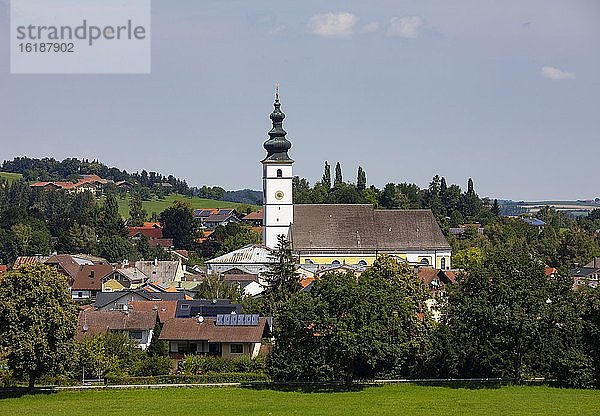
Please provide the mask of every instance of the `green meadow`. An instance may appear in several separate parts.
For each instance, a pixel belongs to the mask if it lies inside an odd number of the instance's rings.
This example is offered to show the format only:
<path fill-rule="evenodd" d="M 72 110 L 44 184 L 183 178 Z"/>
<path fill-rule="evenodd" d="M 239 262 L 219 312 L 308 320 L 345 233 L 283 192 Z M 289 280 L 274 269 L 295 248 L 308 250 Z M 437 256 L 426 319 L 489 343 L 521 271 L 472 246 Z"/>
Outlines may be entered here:
<path fill-rule="evenodd" d="M 600 390 L 586 390 L 562 389 L 546 387 L 510 387 L 471 389 L 443 387 L 426 387 L 414 385 L 389 385 L 369 387 L 352 391 L 332 391 L 282 390 L 216 387 L 119 390 L 65 391 L 56 393 L 28 395 L 0 400 L 0 415 L 50 416 L 55 415 L 153 415 L 186 416 L 198 414 L 209 415 L 407 415 L 579 415 L 600 415 Z"/>
<path fill-rule="evenodd" d="M 18 173 L 2 172 L 0 172 L 0 179 L 3 179 L 8 181 L 9 183 L 22 178 L 22 175 Z"/>
<path fill-rule="evenodd" d="M 255 210 L 259 210 L 258 206 L 230 202 L 199 198 L 200 197 L 188 197 L 177 194 L 167 196 L 163 199 L 153 199 L 149 201 L 143 201 L 142 204 L 149 217 L 154 213 L 159 214 L 173 204 L 177 200 L 185 201 L 191 204 L 194 209 L 203 208 L 234 208 L 245 212 L 248 206 Z M 129 218 L 129 196 L 122 195 L 124 197 L 117 197 L 120 215 L 124 218 Z M 104 198 L 100 198 L 102 202 Z"/>

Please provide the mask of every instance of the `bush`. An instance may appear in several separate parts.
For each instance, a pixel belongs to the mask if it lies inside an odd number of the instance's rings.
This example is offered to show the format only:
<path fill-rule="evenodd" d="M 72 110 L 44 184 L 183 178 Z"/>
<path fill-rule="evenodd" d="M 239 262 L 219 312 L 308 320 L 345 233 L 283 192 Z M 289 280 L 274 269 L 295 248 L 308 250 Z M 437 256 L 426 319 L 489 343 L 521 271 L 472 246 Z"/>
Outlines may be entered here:
<path fill-rule="evenodd" d="M 107 385 L 130 385 L 165 384 L 194 384 L 217 383 L 232 383 L 255 382 L 264 382 L 269 381 L 268 377 L 263 373 L 211 373 L 200 375 L 170 375 L 142 377 L 120 377 L 107 374 L 106 381 Z"/>
<path fill-rule="evenodd" d="M 140 361 L 139 366 L 135 369 L 134 374 L 137 376 L 152 376 L 167 375 L 171 373 L 172 367 L 172 363 L 169 357 L 157 356 L 151 356 L 147 357 Z"/>
<path fill-rule="evenodd" d="M 590 357 L 580 352 L 575 351 L 567 353 L 564 357 L 559 360 L 559 364 L 556 375 L 559 382 L 563 383 L 566 387 L 581 388 L 590 388 L 594 387 L 594 369 Z"/>
<path fill-rule="evenodd" d="M 247 356 L 232 359 L 228 358 L 194 355 L 185 357 L 182 366 L 184 374 L 197 375 L 211 373 L 242 373 L 265 372 L 265 361 L 264 357 L 258 357 L 254 359 Z"/>

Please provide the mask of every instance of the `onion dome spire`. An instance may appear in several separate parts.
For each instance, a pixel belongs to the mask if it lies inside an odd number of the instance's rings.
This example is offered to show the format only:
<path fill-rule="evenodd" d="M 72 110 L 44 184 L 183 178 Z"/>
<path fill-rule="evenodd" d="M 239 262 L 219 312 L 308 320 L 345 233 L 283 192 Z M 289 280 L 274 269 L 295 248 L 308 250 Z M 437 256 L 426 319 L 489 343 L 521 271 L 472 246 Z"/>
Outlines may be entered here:
<path fill-rule="evenodd" d="M 272 122 L 272 128 L 268 133 L 269 137 L 263 145 L 267 152 L 267 157 L 262 161 L 284 162 L 288 163 L 293 161 L 289 156 L 287 152 L 292 146 L 290 141 L 285 138 L 287 133 L 282 126 L 285 115 L 281 110 L 281 106 L 279 98 L 279 86 L 277 85 L 273 112 L 269 115 Z"/>

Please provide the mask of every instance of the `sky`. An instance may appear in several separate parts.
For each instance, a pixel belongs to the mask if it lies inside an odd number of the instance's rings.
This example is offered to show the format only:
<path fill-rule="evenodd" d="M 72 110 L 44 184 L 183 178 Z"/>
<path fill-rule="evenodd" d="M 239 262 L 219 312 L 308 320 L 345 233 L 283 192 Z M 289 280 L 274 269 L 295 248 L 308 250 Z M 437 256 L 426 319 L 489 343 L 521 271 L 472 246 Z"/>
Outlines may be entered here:
<path fill-rule="evenodd" d="M 0 0 L 0 161 L 18 156 L 95 159 L 131 172 L 145 169 L 184 178 L 190 186 L 218 185 L 228 189 L 261 188 L 262 145 L 269 129 L 275 86 L 278 82 L 295 173 L 313 183 L 321 178 L 324 161 L 341 164 L 345 180 L 355 181 L 358 165 L 365 169 L 368 182 L 382 188 L 387 182 L 410 182 L 425 187 L 436 173 L 466 189 L 467 178 L 472 177 L 479 196 L 518 200 L 600 198 L 600 0 L 412 0 L 304 0 L 300 1 L 230 0 L 152 0 L 152 67 L 150 75 L 10 75 L 8 1 Z"/>

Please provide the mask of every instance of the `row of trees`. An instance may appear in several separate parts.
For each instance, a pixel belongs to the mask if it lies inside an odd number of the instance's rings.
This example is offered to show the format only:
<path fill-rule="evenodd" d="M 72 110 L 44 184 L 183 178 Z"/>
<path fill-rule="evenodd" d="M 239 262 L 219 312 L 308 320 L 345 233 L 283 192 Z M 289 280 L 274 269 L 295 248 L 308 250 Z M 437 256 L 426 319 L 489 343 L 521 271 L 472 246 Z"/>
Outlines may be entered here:
<path fill-rule="evenodd" d="M 377 377 L 442 378 L 500 377 L 519 381 L 527 377 L 546 377 L 571 386 L 588 387 L 600 378 L 600 288 L 575 292 L 571 289 L 572 281 L 561 277 L 547 278 L 544 273 L 544 263 L 520 246 L 487 248 L 479 262 L 471 264 L 448 291 L 447 297 L 438 298 L 442 316 L 440 323 L 432 319 L 425 302 L 432 295 L 409 267 L 383 255 L 362 275 L 331 273 L 316 281 L 310 293 L 300 291 L 292 264 L 293 260 L 286 242 L 280 242 L 278 263 L 272 270 L 263 308 L 270 308 L 274 316 L 276 344 L 268 359 L 268 369 L 274 380 L 295 381 L 351 380 Z"/>
<path fill-rule="evenodd" d="M 486 199 L 480 199 L 474 189 L 473 179 L 468 179 L 467 190 L 463 192 L 459 186 L 455 184 L 448 186 L 444 177 L 434 176 L 427 189 L 421 189 L 417 184 L 401 183 L 387 183 L 383 189 L 379 189 L 373 185 L 367 187 L 366 172 L 359 165 L 355 182 L 344 182 L 341 165 L 337 163 L 335 167 L 335 175 L 332 182 L 331 175 L 331 168 L 328 162 L 325 162 L 324 172 L 321 180 L 311 187 L 308 181 L 303 178 L 295 177 L 293 181 L 294 202 L 299 204 L 344 203 L 354 204 L 361 203 L 370 203 L 377 207 L 388 209 L 431 209 L 442 227 L 445 228 L 467 222 L 487 223 L 500 215 L 500 208 L 497 201 L 490 201 Z"/>

